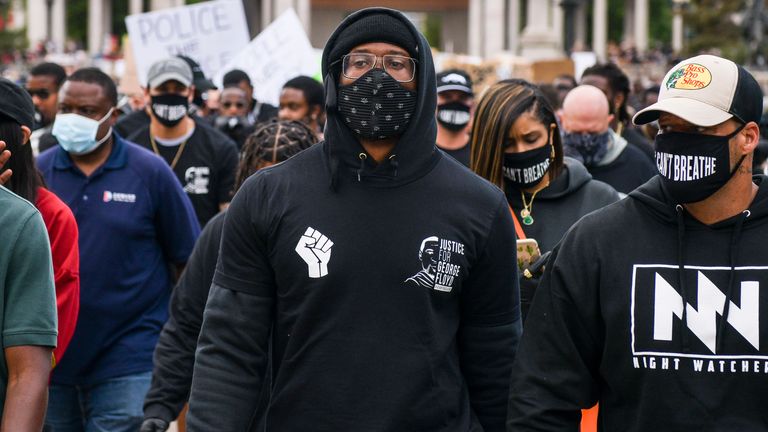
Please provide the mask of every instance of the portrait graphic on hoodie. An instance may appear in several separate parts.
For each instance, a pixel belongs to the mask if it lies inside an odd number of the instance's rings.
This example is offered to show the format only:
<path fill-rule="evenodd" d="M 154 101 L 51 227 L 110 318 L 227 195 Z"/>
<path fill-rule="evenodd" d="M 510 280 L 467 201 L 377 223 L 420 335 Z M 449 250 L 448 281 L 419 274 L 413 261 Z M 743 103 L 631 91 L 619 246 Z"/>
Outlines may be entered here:
<path fill-rule="evenodd" d="M 405 284 L 413 284 L 419 287 L 432 289 L 445 292 L 451 292 L 454 282 L 461 271 L 461 264 L 455 264 L 454 254 L 464 257 L 464 244 L 459 242 L 444 239 L 440 239 L 436 236 L 431 236 L 424 239 L 421 243 L 418 256 L 422 266 L 422 270 L 405 280 Z"/>

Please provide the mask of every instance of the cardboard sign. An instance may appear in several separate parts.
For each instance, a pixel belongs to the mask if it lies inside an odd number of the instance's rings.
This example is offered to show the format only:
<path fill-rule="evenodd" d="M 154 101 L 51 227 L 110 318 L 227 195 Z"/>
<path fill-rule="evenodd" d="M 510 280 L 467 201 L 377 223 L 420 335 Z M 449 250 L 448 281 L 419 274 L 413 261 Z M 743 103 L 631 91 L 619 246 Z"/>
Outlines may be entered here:
<path fill-rule="evenodd" d="M 248 44 L 249 34 L 242 2 L 238 0 L 217 0 L 186 6 L 127 16 L 126 22 L 140 82 L 145 85 L 147 72 L 154 62 L 171 56 L 182 55 L 188 56 L 199 63 L 206 76 L 210 77 L 236 56 Z"/>
<path fill-rule="evenodd" d="M 297 15 L 293 9 L 288 9 L 283 13 L 248 44 L 246 48 L 241 52 L 215 75 L 214 82 L 217 86 L 221 86 L 223 75 L 233 69 L 240 69 L 248 74 L 254 88 L 254 96 L 257 100 L 277 105 L 283 84 L 290 79 L 300 75 L 313 76 L 317 74 L 320 64 L 301 23 Z"/>

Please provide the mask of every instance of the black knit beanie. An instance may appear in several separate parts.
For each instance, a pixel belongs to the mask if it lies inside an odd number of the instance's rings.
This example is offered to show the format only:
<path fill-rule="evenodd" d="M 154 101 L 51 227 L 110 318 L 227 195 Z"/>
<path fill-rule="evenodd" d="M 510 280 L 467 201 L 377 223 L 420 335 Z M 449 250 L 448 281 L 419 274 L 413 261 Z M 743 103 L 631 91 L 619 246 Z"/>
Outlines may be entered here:
<path fill-rule="evenodd" d="M 32 129 L 34 125 L 34 106 L 32 100 L 27 91 L 6 78 L 0 78 L 0 115 L 3 115 L 13 120 L 23 126 L 26 126 Z"/>
<path fill-rule="evenodd" d="M 355 47 L 369 42 L 382 42 L 391 43 L 400 47 L 407 51 L 411 57 L 417 58 L 417 41 L 407 26 L 400 20 L 389 14 L 379 13 L 365 16 L 346 27 L 338 36 L 328 58 L 330 62 L 337 61 Z"/>

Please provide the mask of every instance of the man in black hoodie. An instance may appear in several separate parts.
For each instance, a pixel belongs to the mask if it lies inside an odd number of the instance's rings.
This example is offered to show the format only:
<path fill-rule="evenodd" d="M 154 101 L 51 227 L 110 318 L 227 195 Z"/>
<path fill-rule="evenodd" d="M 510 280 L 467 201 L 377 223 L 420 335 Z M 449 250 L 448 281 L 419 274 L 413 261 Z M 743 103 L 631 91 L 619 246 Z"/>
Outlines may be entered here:
<path fill-rule="evenodd" d="M 751 177 L 751 161 L 759 139 L 758 123 L 762 112 L 762 91 L 752 75 L 730 61 L 707 54 L 682 61 L 666 74 L 658 101 L 634 117 L 636 125 L 658 120 L 662 131 L 656 138 L 656 160 L 659 174 L 617 203 L 586 216 L 573 227 L 553 253 L 529 313 L 510 388 L 508 431 L 556 431 L 577 430 L 581 410 L 599 402 L 599 429 L 611 431 L 765 430 L 765 375 L 768 371 L 768 326 L 759 314 L 768 308 L 768 296 L 760 295 L 760 285 L 768 284 L 768 261 L 764 253 L 764 240 L 768 234 L 768 187 L 763 176 Z"/>
<path fill-rule="evenodd" d="M 189 431 L 242 431 L 249 427 L 270 355 L 272 388 L 267 413 L 252 420 L 265 423 L 268 431 L 503 431 L 509 375 L 521 328 L 515 266 L 514 231 L 506 201 L 502 193 L 435 149 L 436 84 L 429 44 L 402 13 L 388 9 L 371 8 L 349 15 L 330 38 L 323 55 L 328 117 L 325 140 L 281 164 L 262 170 L 247 180 L 232 202 L 224 226 L 219 261 L 207 304 L 196 357 L 188 418 Z M 438 237 L 434 285 L 423 287 L 406 281 L 424 268 L 416 255 L 426 238 Z"/>

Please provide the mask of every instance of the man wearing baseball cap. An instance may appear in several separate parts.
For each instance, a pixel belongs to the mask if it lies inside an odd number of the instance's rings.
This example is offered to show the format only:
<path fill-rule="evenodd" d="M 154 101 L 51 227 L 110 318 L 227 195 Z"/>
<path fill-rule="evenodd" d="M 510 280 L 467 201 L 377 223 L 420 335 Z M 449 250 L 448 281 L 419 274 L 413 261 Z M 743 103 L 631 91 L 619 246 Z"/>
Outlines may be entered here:
<path fill-rule="evenodd" d="M 146 94 L 150 109 L 151 123 L 128 135 L 128 139 L 147 148 L 163 158 L 171 167 L 191 200 L 201 226 L 229 204 L 234 183 L 234 177 L 238 161 L 236 144 L 225 136 L 203 122 L 194 120 L 189 114 L 189 107 L 195 92 L 193 72 L 185 60 L 177 57 L 172 57 L 153 63 L 149 70 Z"/>
<path fill-rule="evenodd" d="M 730 60 L 705 54 L 682 61 L 666 73 L 657 102 L 635 115 L 634 122 L 639 125 L 659 119 L 660 133 L 655 140 L 658 175 L 628 195 L 626 199 L 582 218 L 553 252 L 531 308 L 511 379 L 508 431 L 549 431 L 576 430 L 581 410 L 600 402 L 599 428 L 610 431 L 755 430 L 765 429 L 764 379 L 768 370 L 768 320 L 761 317 L 768 306 L 768 259 L 764 252 L 764 240 L 768 234 L 768 187 L 765 176 L 751 176 L 752 154 L 759 141 L 758 123 L 762 109 L 762 91 L 753 76 Z"/>
<path fill-rule="evenodd" d="M 469 166 L 470 155 L 469 134 L 474 106 L 474 96 L 471 79 L 465 71 L 458 69 L 449 69 L 437 74 L 437 146 L 463 164 Z"/>

